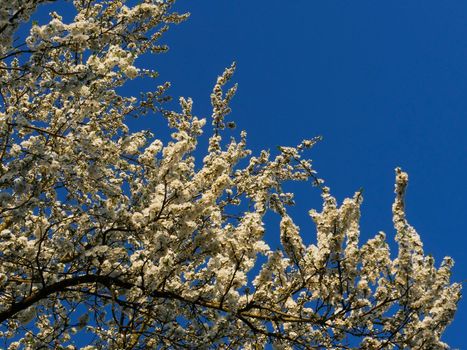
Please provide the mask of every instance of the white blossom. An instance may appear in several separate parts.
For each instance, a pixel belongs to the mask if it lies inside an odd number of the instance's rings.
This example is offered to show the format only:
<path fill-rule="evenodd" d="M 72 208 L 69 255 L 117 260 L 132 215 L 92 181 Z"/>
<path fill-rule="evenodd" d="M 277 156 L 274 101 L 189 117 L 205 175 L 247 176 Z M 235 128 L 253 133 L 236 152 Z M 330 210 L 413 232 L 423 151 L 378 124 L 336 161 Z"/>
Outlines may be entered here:
<path fill-rule="evenodd" d="M 155 79 L 156 73 L 139 64 L 138 57 L 167 50 L 159 41 L 168 26 L 185 20 L 188 15 L 171 12 L 173 0 L 116 1 L 86 0 L 74 1 L 73 20 L 52 11 L 48 24 L 32 24 L 24 45 L 12 46 L 21 22 L 25 22 L 44 0 L 0 2 L 0 286 L 0 331 L 5 349 L 74 349 L 85 339 L 90 342 L 80 349 L 191 348 L 264 348 L 269 344 L 278 349 L 344 349 L 447 349 L 441 335 L 454 317 L 461 290 L 460 284 L 449 282 L 454 260 L 445 257 L 439 268 L 424 251 L 420 236 L 408 222 L 405 211 L 405 194 L 409 176 L 398 168 L 393 209 L 394 235 L 380 232 L 365 242 L 360 242 L 360 191 L 339 204 L 318 176 L 305 152 L 321 138 L 306 140 L 293 147 L 280 147 L 276 153 L 264 150 L 254 155 L 247 148 L 245 131 L 237 138 L 229 136 L 231 101 L 238 86 L 228 86 L 236 68 L 234 63 L 217 78 L 211 96 L 211 123 L 194 115 L 191 98 L 181 98 L 175 111 L 164 104 L 169 83 L 156 87 L 154 91 L 133 92 L 137 97 L 123 95 L 121 87 L 130 79 Z M 323 209 L 308 212 L 316 227 L 316 237 L 295 223 L 290 208 L 294 203 L 294 195 L 282 189 L 288 181 L 310 181 L 322 195 Z M 127 118 L 165 118 L 171 134 L 156 130 L 133 131 Z M 394 236 L 398 250 L 392 259 L 387 240 Z M 264 224 L 275 216 L 280 222 L 277 228 Z"/>

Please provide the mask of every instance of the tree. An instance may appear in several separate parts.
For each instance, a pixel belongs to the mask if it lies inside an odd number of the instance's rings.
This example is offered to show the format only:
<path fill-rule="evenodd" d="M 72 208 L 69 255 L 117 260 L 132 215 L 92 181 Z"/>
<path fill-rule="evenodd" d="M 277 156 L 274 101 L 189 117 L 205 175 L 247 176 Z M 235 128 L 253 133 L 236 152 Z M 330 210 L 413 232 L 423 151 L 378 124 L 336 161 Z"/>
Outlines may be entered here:
<path fill-rule="evenodd" d="M 446 349 L 440 335 L 453 318 L 460 295 L 460 285 L 449 281 L 453 260 L 447 257 L 437 269 L 431 256 L 425 256 L 419 236 L 406 220 L 404 209 L 404 197 L 408 176 L 396 168 L 395 202 L 392 207 L 398 254 L 392 259 L 384 232 L 363 244 L 359 244 L 360 191 L 339 206 L 303 154 L 319 139 L 305 140 L 296 147 L 280 147 L 275 156 L 264 150 L 256 157 L 246 148 L 246 134 L 224 141 L 230 123 L 225 121 L 236 86 L 226 88 L 236 66 L 230 67 L 218 78 L 212 93 L 212 129 L 205 126 L 206 120 L 192 115 L 192 99 L 180 98 L 180 111 L 166 109 L 168 82 L 138 97 L 123 96 L 120 88 L 130 79 L 154 79 L 156 72 L 134 66 L 136 57 L 167 50 L 158 41 L 169 25 L 186 20 L 187 14 L 173 13 L 171 0 L 145 0 L 127 6 L 120 0 L 74 0 L 76 15 L 69 24 L 55 11 L 46 25 L 32 24 L 24 44 L 13 39 L 20 27 L 44 0 L 13 0 L 0 2 L 0 323 L 4 349 L 69 349 L 237 348 L 256 349 L 271 343 L 279 349 Z M 288 209 L 293 203 L 293 194 L 285 192 L 282 185 L 289 181 L 310 181 L 322 194 L 323 210 L 309 212 L 317 231 L 316 244 L 305 245 Z M 172 132 L 170 142 L 157 138 L 149 131 L 132 132 L 126 123 L 127 119 L 147 114 L 165 118 Z M 271 210 L 280 216 L 280 249 L 272 250 L 264 240 L 264 215 Z M 197 143 L 204 130 L 210 137 L 205 154 Z"/>

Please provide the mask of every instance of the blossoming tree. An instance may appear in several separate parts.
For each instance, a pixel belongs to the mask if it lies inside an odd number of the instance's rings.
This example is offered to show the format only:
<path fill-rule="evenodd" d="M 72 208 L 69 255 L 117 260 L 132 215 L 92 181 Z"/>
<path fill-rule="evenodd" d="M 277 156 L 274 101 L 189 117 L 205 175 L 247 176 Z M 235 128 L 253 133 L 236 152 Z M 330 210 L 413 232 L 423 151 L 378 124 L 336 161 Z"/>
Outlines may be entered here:
<path fill-rule="evenodd" d="M 205 127 L 206 121 L 192 115 L 192 100 L 181 98 L 179 112 L 165 109 L 167 83 L 137 97 L 122 96 L 120 88 L 130 79 L 155 78 L 155 72 L 134 65 L 138 56 L 167 50 L 158 40 L 169 25 L 184 20 L 188 15 L 173 13 L 170 0 L 146 0 L 125 5 L 123 0 L 73 0 L 76 14 L 69 24 L 55 11 L 46 25 L 32 24 L 24 43 L 13 40 L 20 27 L 44 0 L 12 0 L 0 2 L 0 339 L 4 349 L 76 349 L 233 348 L 258 349 L 270 344 L 282 349 L 447 349 L 440 337 L 452 319 L 460 296 L 460 285 L 449 283 L 452 260 L 447 257 L 437 269 L 431 256 L 425 256 L 418 233 L 408 224 L 404 212 L 404 197 L 408 176 L 397 168 L 393 216 L 398 252 L 392 259 L 384 232 L 365 243 L 359 243 L 360 192 L 338 205 L 302 153 L 318 140 L 307 140 L 295 147 L 280 147 L 275 156 L 264 150 L 257 156 L 249 155 L 245 134 L 225 142 L 229 104 L 236 87 L 225 88 L 235 69 L 232 65 L 217 80 L 212 93 L 212 127 Z M 317 232 L 316 244 L 306 245 L 287 208 L 293 204 L 293 195 L 282 190 L 283 182 L 310 180 L 323 195 L 322 211 L 309 211 Z M 149 113 L 166 119 L 172 132 L 170 142 L 157 139 L 149 132 L 132 132 L 126 124 L 127 119 Z M 264 239 L 264 215 L 270 210 L 280 215 L 280 249 L 272 251 Z M 197 143 L 202 132 L 209 134 L 209 145 L 205 153 Z"/>

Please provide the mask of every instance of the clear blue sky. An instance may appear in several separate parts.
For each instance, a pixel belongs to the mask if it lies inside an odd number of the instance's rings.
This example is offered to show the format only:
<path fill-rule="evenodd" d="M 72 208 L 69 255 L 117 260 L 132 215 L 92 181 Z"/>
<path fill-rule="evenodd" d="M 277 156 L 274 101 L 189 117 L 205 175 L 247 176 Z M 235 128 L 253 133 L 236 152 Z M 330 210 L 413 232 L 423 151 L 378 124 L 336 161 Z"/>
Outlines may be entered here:
<path fill-rule="evenodd" d="M 362 237 L 367 238 L 382 230 L 393 240 L 394 233 L 391 220 L 391 207 L 393 196 L 394 168 L 400 166 L 409 173 L 410 181 L 407 199 L 408 218 L 422 236 L 426 253 L 434 255 L 438 262 L 448 254 L 456 260 L 453 279 L 459 281 L 467 279 L 467 205 L 467 118 L 467 2 L 458 0 L 444 1 L 354 1 L 204 0 L 188 1 L 178 0 L 177 9 L 191 11 L 192 16 L 188 21 L 172 29 L 164 38 L 171 48 L 170 53 L 152 58 L 163 79 L 173 82 L 172 95 L 192 96 L 195 101 L 195 111 L 200 115 L 209 116 L 209 93 L 216 76 L 235 59 L 239 65 L 234 79 L 239 83 L 239 91 L 234 101 L 232 118 L 240 128 L 248 131 L 250 146 L 256 150 L 263 148 L 275 149 L 276 145 L 295 145 L 303 138 L 321 135 L 325 138 L 311 153 L 315 166 L 340 201 L 363 186 L 365 199 L 362 216 Z M 303 186 L 293 187 L 299 190 L 295 212 L 305 235 L 313 239 L 314 231 L 306 213 L 310 207 L 320 206 L 318 190 Z M 467 300 L 460 303 L 456 319 L 446 333 L 445 340 L 454 348 L 466 348 Z"/>
<path fill-rule="evenodd" d="M 382 229 L 392 243 L 394 235 L 391 219 L 391 206 L 393 199 L 394 167 L 400 166 L 409 173 L 410 181 L 407 199 L 408 217 L 422 237 L 426 252 L 434 255 L 438 263 L 448 254 L 456 260 L 453 279 L 457 281 L 467 280 L 467 256 L 465 252 L 467 241 L 467 137 L 467 2 L 459 0 L 441 1 L 378 1 L 240 0 L 178 0 L 177 9 L 192 12 L 191 19 L 168 32 L 163 41 L 172 48 L 168 54 L 143 58 L 140 63 L 153 65 L 161 74 L 160 81 L 170 80 L 173 84 L 170 95 L 194 97 L 196 114 L 210 117 L 209 95 L 216 76 L 234 60 L 239 64 L 234 80 L 239 83 L 239 91 L 234 101 L 231 119 L 236 121 L 238 129 L 248 130 L 250 148 L 257 151 L 262 148 L 274 150 L 277 145 L 296 145 L 301 139 L 321 135 L 325 138 L 310 153 L 316 169 L 340 201 L 363 186 L 365 200 L 362 210 L 362 239 L 367 239 Z M 293 211 L 308 242 L 314 241 L 314 229 L 306 214 L 309 208 L 321 206 L 318 190 L 303 184 L 292 188 L 297 191 L 297 206 Z M 467 300 L 462 300 L 456 318 L 443 338 L 454 348 L 466 348 Z M 139 82 L 129 85 L 128 93 L 137 93 Z M 270 226 L 269 237 L 277 240 L 276 227 Z M 49 6 L 43 9 L 48 12 L 57 5 Z"/>

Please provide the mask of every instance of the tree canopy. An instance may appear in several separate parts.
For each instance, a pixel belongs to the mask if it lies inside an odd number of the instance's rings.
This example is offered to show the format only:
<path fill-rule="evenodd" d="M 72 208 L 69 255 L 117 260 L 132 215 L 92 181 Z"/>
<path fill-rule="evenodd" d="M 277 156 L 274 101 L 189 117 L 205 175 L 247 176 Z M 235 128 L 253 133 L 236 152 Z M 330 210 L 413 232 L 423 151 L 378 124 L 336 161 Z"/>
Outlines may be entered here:
<path fill-rule="evenodd" d="M 230 137 L 231 122 L 226 120 L 237 85 L 228 84 L 235 70 L 234 64 L 218 77 L 211 95 L 212 115 L 209 120 L 192 115 L 192 99 L 180 98 L 179 109 L 167 108 L 169 82 L 135 96 L 126 96 L 121 90 L 130 79 L 157 79 L 157 72 L 137 65 L 137 57 L 164 52 L 167 48 L 160 39 L 169 26 L 185 20 L 189 15 L 174 13 L 172 0 L 123 1 L 119 0 L 74 0 L 75 17 L 67 23 L 58 12 L 52 12 L 48 23 L 41 25 L 28 20 L 43 0 L 13 0 L 0 2 L 0 339 L 5 349 L 101 349 L 232 348 L 259 349 L 271 344 L 278 349 L 447 349 L 440 337 L 453 318 L 460 295 L 460 284 L 450 282 L 451 258 L 445 258 L 438 268 L 431 256 L 425 255 L 420 237 L 405 217 L 404 200 L 408 177 L 399 167 L 396 171 L 393 219 L 398 250 L 392 257 L 383 231 L 364 243 L 359 242 L 360 206 L 364 197 L 360 191 L 339 205 L 304 154 L 320 139 L 303 140 L 297 147 L 279 147 L 276 153 L 265 150 L 254 156 L 247 148 L 245 131 L 238 138 Z M 315 242 L 306 246 L 289 210 L 294 196 L 282 187 L 288 181 L 308 181 L 322 194 L 323 208 L 308 212 L 316 227 Z M 130 118 L 164 118 L 171 133 L 169 141 L 158 137 L 158 130 L 133 131 L 127 124 Z M 280 216 L 280 248 L 271 250 L 264 237 L 264 217 L 270 211 Z M 30 27 L 23 43 L 15 39 L 21 25 Z M 205 150 L 198 141 L 203 132 L 210 139 Z"/>

